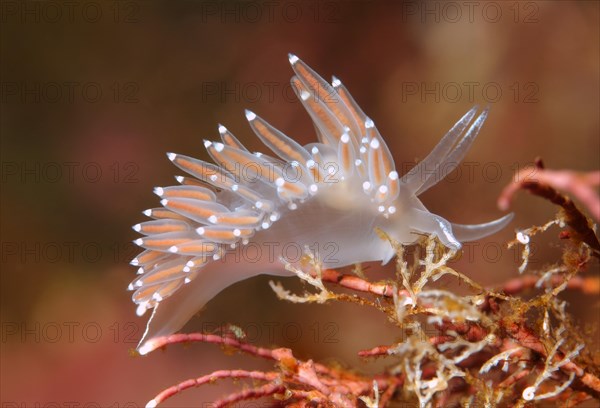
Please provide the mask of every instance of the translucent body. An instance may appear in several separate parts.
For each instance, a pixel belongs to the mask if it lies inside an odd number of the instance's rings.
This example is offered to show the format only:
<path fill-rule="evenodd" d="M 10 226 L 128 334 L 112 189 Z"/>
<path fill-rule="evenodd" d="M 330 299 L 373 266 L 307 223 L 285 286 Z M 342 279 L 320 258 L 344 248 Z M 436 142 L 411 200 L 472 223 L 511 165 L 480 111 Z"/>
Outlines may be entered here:
<path fill-rule="evenodd" d="M 176 332 L 200 309 L 223 289 L 237 282 L 259 274 L 292 275 L 283 265 L 298 262 L 305 247 L 318 254 L 325 268 L 337 268 L 361 262 L 390 260 L 394 254 L 390 244 L 376 233 L 377 227 L 403 244 L 414 242 L 420 233 L 434 234 L 448 247 L 458 249 L 461 241 L 477 239 L 498 231 L 510 221 L 511 214 L 490 223 L 475 225 L 453 224 L 427 210 L 417 196 L 442 179 L 460 163 L 488 115 L 485 109 L 477 118 L 475 107 L 465 114 L 423 161 L 402 178 L 397 175 L 391 153 L 372 122 L 356 104 L 339 80 L 335 78 L 330 85 L 292 54 L 289 59 L 296 74 L 292 79 L 292 86 L 315 124 L 320 142 L 303 147 L 248 110 L 246 116 L 254 132 L 279 158 L 274 158 L 262 153 L 250 153 L 224 126 L 219 126 L 221 142 L 204 142 L 216 165 L 173 153 L 168 154 L 169 160 L 194 177 L 178 177 L 181 187 L 156 188 L 163 207 L 145 211 L 154 221 L 138 224 L 133 228 L 146 236 L 134 242 L 147 249 L 131 262 L 139 267 L 139 276 L 130 286 L 140 315 L 149 309 L 153 311 L 139 349 L 142 354 L 153 349 L 153 339 Z"/>

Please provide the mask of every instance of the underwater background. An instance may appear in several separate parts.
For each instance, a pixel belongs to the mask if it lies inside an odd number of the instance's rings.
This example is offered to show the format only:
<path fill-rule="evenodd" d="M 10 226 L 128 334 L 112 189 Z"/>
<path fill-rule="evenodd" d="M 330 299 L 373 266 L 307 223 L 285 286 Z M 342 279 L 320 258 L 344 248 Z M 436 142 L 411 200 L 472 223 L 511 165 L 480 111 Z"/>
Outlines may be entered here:
<path fill-rule="evenodd" d="M 514 172 L 541 156 L 548 168 L 588 171 L 600 168 L 600 2 L 495 1 L 487 2 L 375 2 L 311 0 L 304 2 L 85 1 L 80 2 L 2 1 L 0 11 L 1 147 L 1 407 L 141 407 L 159 391 L 178 381 L 226 368 L 262 369 L 271 364 L 241 355 L 228 356 L 212 344 L 176 347 L 141 358 L 129 357 L 143 331 L 147 317 L 138 318 L 126 287 L 136 274 L 128 262 L 139 250 L 130 242 L 138 236 L 130 226 L 144 219 L 141 210 L 159 206 L 151 188 L 172 184 L 179 173 L 164 154 L 172 151 L 208 160 L 202 140 L 218 138 L 217 123 L 225 124 L 250 150 L 264 150 L 245 121 L 244 108 L 249 108 L 303 145 L 317 140 L 311 122 L 289 87 L 288 51 L 296 54 L 326 79 L 336 74 L 375 123 L 388 144 L 401 174 L 429 152 L 445 132 L 474 104 L 491 106 L 490 116 L 462 166 L 421 198 L 429 210 L 457 223 L 478 223 L 501 216 L 495 200 Z M 365 363 L 353 351 L 396 339 L 397 331 L 373 311 L 348 304 L 298 305 L 278 301 L 267 284 L 271 277 L 260 277 L 226 288 L 185 330 L 214 330 L 229 322 L 244 329 L 250 342 L 291 347 L 299 357 L 330 361 L 372 372 L 386 362 Z M 514 202 L 515 219 L 506 230 L 467 246 L 456 268 L 490 286 L 518 273 L 519 253 L 504 246 L 517 229 L 547 222 L 557 209 L 537 197 L 521 193 Z M 237 385 L 225 383 L 182 394 L 163 404 L 168 407 L 205 406 Z M 584 328 L 598 320 L 598 298 L 566 296 Z M 552 264 L 559 256 L 547 234 L 539 242 L 529 266 Z M 368 265 L 367 276 L 382 279 L 393 273 L 393 266 Z M 286 279 L 286 287 L 301 289 L 295 279 Z M 456 282 L 448 277 L 440 283 L 451 286 Z"/>

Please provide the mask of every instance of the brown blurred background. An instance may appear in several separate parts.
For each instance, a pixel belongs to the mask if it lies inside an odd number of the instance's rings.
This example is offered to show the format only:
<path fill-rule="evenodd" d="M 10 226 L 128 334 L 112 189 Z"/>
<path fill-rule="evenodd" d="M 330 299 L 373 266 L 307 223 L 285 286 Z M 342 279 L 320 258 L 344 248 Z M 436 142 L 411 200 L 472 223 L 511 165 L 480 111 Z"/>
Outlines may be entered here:
<path fill-rule="evenodd" d="M 269 368 L 269 364 L 242 355 L 225 356 L 217 346 L 174 347 L 140 359 L 127 355 L 140 336 L 147 318 L 137 318 L 126 287 L 135 274 L 127 262 L 138 252 L 130 242 L 137 236 L 129 227 L 143 219 L 141 210 L 159 205 L 151 188 L 171 184 L 178 171 L 164 156 L 170 150 L 207 159 L 201 140 L 218 138 L 217 123 L 223 123 L 253 150 L 263 149 L 245 122 L 243 108 L 251 109 L 297 140 L 307 144 L 316 139 L 309 119 L 287 85 L 292 73 L 286 55 L 292 51 L 325 77 L 339 76 L 385 137 L 402 173 L 418 158 L 423 158 L 445 132 L 472 104 L 491 105 L 491 113 L 464 166 L 422 197 L 430 210 L 459 223 L 481 222 L 500 216 L 494 201 L 515 170 L 542 156 L 549 168 L 600 169 L 599 107 L 599 2 L 367 2 L 316 0 L 301 2 L 199 2 L 85 1 L 79 2 L 5 1 L 1 2 L 1 218 L 1 348 L 1 398 L 3 407 L 88 406 L 139 407 L 170 384 L 222 368 Z M 338 362 L 369 372 L 386 365 L 385 361 L 370 363 L 355 358 L 355 351 L 394 340 L 399 334 L 380 314 L 348 304 L 293 305 L 277 301 L 267 284 L 269 278 L 256 278 L 231 287 L 212 301 L 201 318 L 189 323 L 186 330 L 211 329 L 228 321 L 241 326 L 255 344 L 293 347 L 299 357 Z M 508 230 L 466 248 L 468 254 L 456 266 L 482 283 L 493 284 L 517 273 L 516 253 L 503 245 L 515 229 L 549 221 L 556 209 L 539 199 L 523 194 L 515 202 L 516 218 Z M 165 405 L 182 407 L 200 406 L 238 386 L 225 383 L 186 392 Z M 583 326 L 598 319 L 598 299 L 570 295 L 571 308 Z M 531 267 L 541 267 L 557 260 L 555 229 L 537 245 Z M 368 272 L 375 278 L 389 276 L 374 264 Z M 284 284 L 301 290 L 292 279 Z"/>

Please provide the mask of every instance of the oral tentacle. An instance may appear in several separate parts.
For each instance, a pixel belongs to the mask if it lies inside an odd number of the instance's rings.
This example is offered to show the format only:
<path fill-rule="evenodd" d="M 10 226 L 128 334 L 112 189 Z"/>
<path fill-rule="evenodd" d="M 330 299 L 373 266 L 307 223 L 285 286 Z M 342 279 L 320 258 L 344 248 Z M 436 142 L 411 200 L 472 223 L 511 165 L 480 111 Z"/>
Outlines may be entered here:
<path fill-rule="evenodd" d="M 513 212 L 498 219 L 486 223 L 476 224 L 462 224 L 452 223 L 452 229 L 457 239 L 464 242 L 477 240 L 495 233 L 507 226 L 514 217 Z"/>

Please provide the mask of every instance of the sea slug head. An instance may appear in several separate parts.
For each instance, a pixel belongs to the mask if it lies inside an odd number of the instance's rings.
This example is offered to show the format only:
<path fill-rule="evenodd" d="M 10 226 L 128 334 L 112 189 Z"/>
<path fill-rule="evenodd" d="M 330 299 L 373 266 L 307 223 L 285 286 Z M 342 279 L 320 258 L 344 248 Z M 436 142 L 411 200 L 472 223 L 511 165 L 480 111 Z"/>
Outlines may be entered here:
<path fill-rule="evenodd" d="M 418 196 L 443 179 L 459 165 L 478 134 L 488 114 L 488 109 L 485 109 L 477 116 L 477 107 L 473 107 L 451 128 L 426 158 L 419 163 L 406 174 L 399 179 L 399 190 L 392 204 L 382 211 L 384 216 L 379 227 L 395 240 L 403 244 L 410 244 L 424 234 L 436 236 L 444 246 L 452 250 L 460 250 L 462 242 L 475 240 L 492 234 L 500 230 L 511 221 L 513 214 L 509 214 L 496 220 L 481 224 L 462 224 L 452 223 L 440 216 L 429 212 L 420 200 Z"/>

